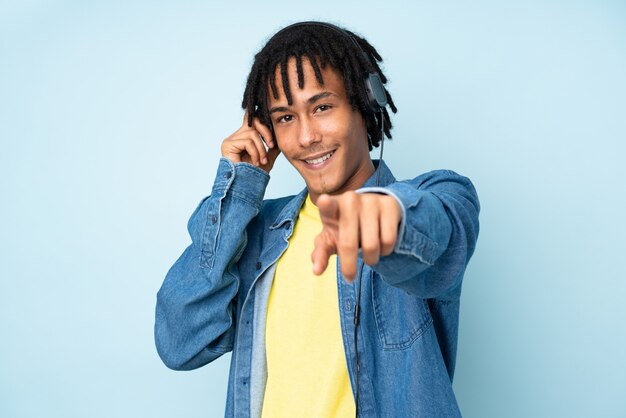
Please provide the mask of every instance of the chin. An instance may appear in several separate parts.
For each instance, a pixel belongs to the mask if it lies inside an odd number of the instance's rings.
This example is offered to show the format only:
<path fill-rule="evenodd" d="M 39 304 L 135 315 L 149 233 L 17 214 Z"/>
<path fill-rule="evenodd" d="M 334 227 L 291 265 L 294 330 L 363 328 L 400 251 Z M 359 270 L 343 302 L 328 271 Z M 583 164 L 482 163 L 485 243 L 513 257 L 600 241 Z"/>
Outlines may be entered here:
<path fill-rule="evenodd" d="M 329 194 L 331 195 L 336 193 L 341 187 L 334 183 L 321 183 L 317 182 L 319 183 L 308 185 L 307 183 L 307 188 L 309 193 L 313 193 L 318 195 L 325 194 Z"/>

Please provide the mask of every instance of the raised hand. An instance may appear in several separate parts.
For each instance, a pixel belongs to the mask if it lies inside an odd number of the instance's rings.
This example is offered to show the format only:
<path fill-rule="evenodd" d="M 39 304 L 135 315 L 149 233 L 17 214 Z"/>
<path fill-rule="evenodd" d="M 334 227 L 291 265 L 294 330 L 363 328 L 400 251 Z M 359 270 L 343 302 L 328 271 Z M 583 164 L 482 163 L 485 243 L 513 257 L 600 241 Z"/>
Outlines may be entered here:
<path fill-rule="evenodd" d="M 380 257 L 391 254 L 394 248 L 397 239 L 398 229 L 402 216 L 402 209 L 394 197 L 388 195 L 373 193 L 358 193 L 351 191 L 338 195 L 320 195 L 317 202 L 323 226 L 322 232 L 315 238 L 314 249 L 312 256 L 314 274 L 319 275 L 323 273 L 327 267 L 329 258 L 332 254 L 338 254 L 341 265 L 341 272 L 346 279 L 351 282 L 356 278 L 357 268 L 358 250 L 362 250 L 363 259 L 366 264 L 373 265 L 377 263 Z"/>
<path fill-rule="evenodd" d="M 222 142 L 221 151 L 223 157 L 230 159 L 233 163 L 246 162 L 259 167 L 269 173 L 272 168 L 274 163 L 280 152 L 271 132 L 269 128 L 261 123 L 258 118 L 254 118 L 252 126 L 248 126 L 248 114 L 246 113 L 241 127 Z"/>

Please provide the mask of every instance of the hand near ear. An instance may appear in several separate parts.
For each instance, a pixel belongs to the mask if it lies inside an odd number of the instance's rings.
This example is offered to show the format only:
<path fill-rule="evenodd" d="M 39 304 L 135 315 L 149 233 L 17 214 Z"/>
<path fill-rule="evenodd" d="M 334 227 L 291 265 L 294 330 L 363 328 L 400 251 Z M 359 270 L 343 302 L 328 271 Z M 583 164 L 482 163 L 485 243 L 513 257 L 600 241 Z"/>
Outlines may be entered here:
<path fill-rule="evenodd" d="M 248 126 L 248 114 L 246 113 L 241 127 L 235 132 L 224 140 L 221 147 L 222 156 L 229 159 L 234 163 L 243 162 L 249 163 L 259 167 L 269 173 L 272 168 L 274 163 L 280 152 L 275 142 L 272 134 L 268 126 L 264 125 L 255 117 L 253 121 L 252 126 Z"/>
<path fill-rule="evenodd" d="M 319 275 L 327 269 L 329 257 L 333 254 L 338 254 L 341 266 L 341 272 L 346 279 L 351 282 L 356 278 L 358 253 L 361 248 L 364 262 L 369 265 L 374 265 L 378 262 L 380 257 L 391 254 L 396 244 L 398 229 L 402 216 L 402 210 L 396 199 L 389 195 L 373 193 L 358 193 L 352 191 L 337 195 L 320 195 L 316 202 L 319 209 L 323 227 L 322 232 L 315 238 L 314 249 L 312 256 L 314 274 Z"/>

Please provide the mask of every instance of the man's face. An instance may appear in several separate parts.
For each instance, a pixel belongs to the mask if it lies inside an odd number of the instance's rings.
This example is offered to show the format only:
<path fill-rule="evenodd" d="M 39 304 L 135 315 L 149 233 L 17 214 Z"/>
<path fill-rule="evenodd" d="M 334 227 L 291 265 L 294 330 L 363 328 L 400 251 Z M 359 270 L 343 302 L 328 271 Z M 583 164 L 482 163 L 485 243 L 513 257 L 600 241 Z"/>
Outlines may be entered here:
<path fill-rule="evenodd" d="M 360 113 L 353 109 L 346 94 L 343 80 L 339 72 L 327 65 L 325 69 L 321 69 L 324 85 L 318 84 L 312 66 L 305 57 L 302 61 L 304 80 L 304 87 L 299 89 L 295 58 L 291 58 L 288 63 L 287 70 L 293 105 L 288 105 L 287 99 L 282 89 L 282 80 L 279 69 L 276 70 L 276 82 L 279 92 L 279 98 L 275 99 L 269 90 L 269 109 L 277 143 L 283 154 L 298 171 L 305 180 L 311 198 L 315 203 L 319 194 L 338 194 L 361 187 L 374 171 L 374 167 L 369 155 L 366 124 Z"/>

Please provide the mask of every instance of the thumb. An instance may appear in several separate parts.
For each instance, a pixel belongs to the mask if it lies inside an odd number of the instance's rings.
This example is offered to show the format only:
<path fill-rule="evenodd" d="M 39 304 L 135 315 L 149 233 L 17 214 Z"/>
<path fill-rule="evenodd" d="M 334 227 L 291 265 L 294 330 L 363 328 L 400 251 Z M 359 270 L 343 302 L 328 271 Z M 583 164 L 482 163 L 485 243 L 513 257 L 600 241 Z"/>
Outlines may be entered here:
<path fill-rule="evenodd" d="M 266 154 L 269 163 L 273 165 L 274 162 L 279 155 L 281 151 L 280 150 L 277 146 L 272 147 L 274 148 L 269 148 Z"/>
<path fill-rule="evenodd" d="M 269 148 L 266 153 L 267 163 L 262 165 L 261 168 L 262 168 L 268 173 L 270 172 L 273 167 L 275 161 L 280 153 L 280 151 L 277 146 L 272 147 L 274 148 Z"/>
<path fill-rule="evenodd" d="M 325 223 L 329 221 L 336 221 L 339 216 L 339 206 L 337 200 L 329 195 L 323 194 L 318 197 L 317 204 L 322 222 Z"/>

